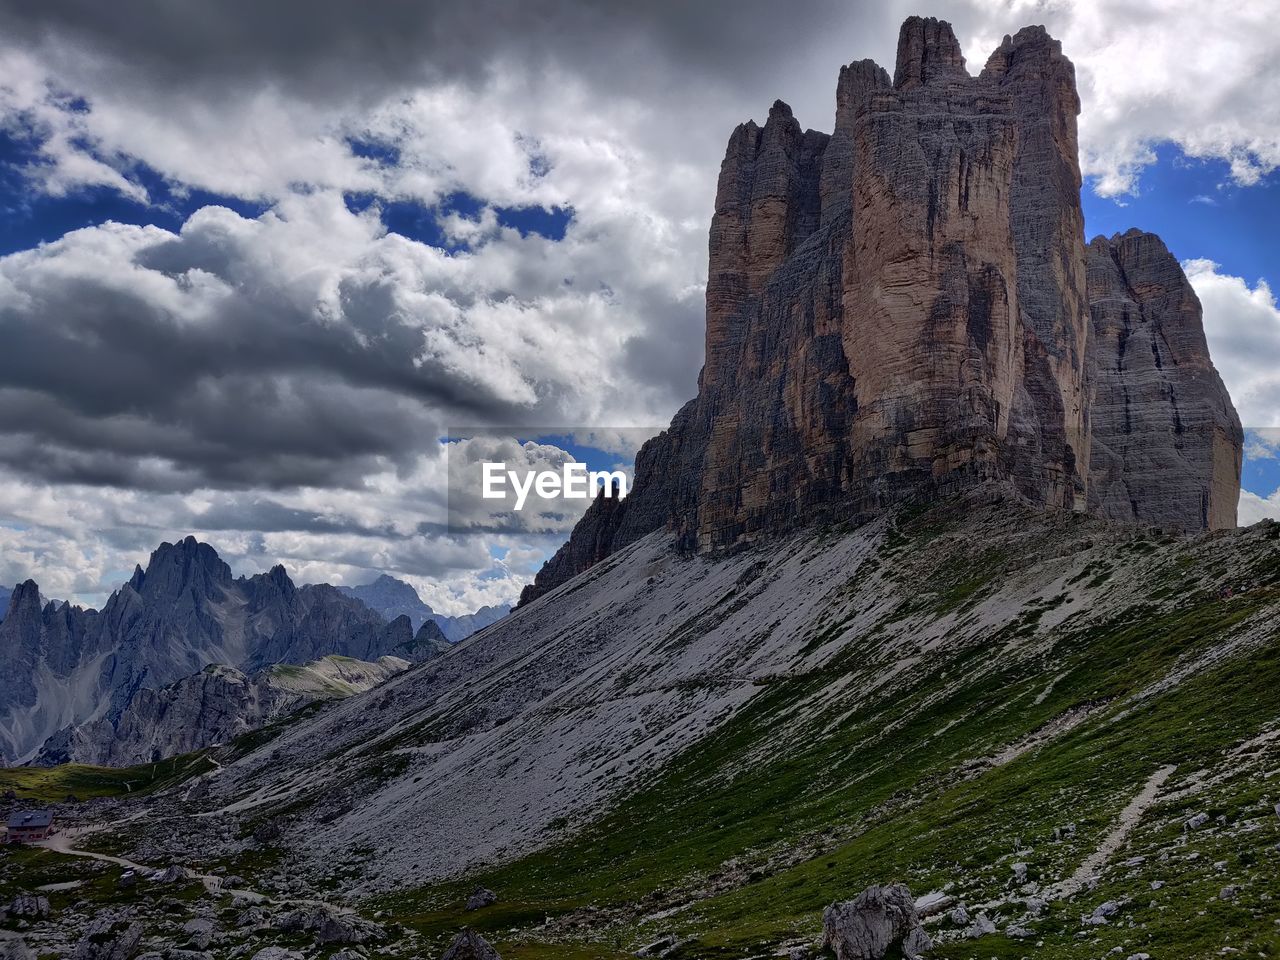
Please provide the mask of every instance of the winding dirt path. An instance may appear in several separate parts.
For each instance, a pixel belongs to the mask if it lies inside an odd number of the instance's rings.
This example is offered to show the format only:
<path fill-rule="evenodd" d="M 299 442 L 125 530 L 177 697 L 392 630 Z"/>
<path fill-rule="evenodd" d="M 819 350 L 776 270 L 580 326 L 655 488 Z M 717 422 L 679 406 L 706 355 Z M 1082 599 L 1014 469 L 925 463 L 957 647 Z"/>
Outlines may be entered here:
<path fill-rule="evenodd" d="M 159 872 L 155 868 L 113 855 L 72 847 L 73 839 L 108 828 L 111 824 L 105 823 L 67 829 L 33 845 L 61 854 L 97 860 L 136 871 L 144 877 Z M 258 891 L 247 888 L 224 887 L 224 877 L 201 873 L 186 868 L 189 877 L 200 881 L 208 892 L 215 894 L 226 894 L 256 903 L 267 902 L 288 906 L 321 906 L 336 914 L 343 915 L 356 913 L 352 908 L 316 899 L 273 898 Z"/>
<path fill-rule="evenodd" d="M 1175 766 L 1163 766 L 1156 771 L 1120 814 L 1115 825 L 1098 846 L 1080 865 L 1072 875 L 1046 891 L 1048 899 L 1062 899 L 1077 894 L 1096 873 L 1123 846 L 1143 815 L 1156 801 L 1163 785 L 1176 770 Z"/>

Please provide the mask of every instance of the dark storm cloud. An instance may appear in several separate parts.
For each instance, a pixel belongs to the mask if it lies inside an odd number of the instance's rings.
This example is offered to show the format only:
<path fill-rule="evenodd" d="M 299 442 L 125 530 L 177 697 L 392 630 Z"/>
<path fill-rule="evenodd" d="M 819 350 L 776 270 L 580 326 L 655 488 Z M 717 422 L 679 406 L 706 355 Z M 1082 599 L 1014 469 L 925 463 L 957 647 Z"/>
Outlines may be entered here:
<path fill-rule="evenodd" d="M 435 442 L 444 421 L 513 421 L 515 407 L 497 393 L 497 385 L 459 374 L 426 349 L 424 326 L 398 306 L 390 281 L 379 272 L 337 280 L 337 316 L 318 317 L 314 300 L 292 301 L 268 273 L 255 273 L 254 257 L 270 261 L 273 250 L 250 239 L 212 241 L 208 223 L 171 240 L 144 245 L 133 260 L 138 282 L 129 286 L 95 269 L 92 257 L 74 244 L 6 267 L 19 294 L 0 304 L 0 435 L 0 461 L 21 474 L 48 480 L 157 490 L 356 485 L 381 464 L 406 465 Z M 226 284 L 206 305 L 189 287 L 216 278 Z M 474 302 L 474 295 L 455 291 L 459 304 Z"/>
<path fill-rule="evenodd" d="M 829 0 L 804 0 L 781 6 L 774 0 L 739 0 L 733 3 L 692 3 L 676 0 L 640 3 L 560 0 L 352 3 L 347 0 L 301 0 L 263 3 L 258 0 L 145 0 L 111 5 L 85 0 L 9 0 L 0 7 L 0 30 L 27 44 L 68 43 L 134 66 L 140 73 L 167 84 L 278 82 L 308 96 L 346 98 L 405 84 L 474 77 L 497 60 L 555 64 L 619 87 L 682 85 L 695 78 L 718 78 L 755 87 L 761 62 L 786 63 L 814 49 L 815 41 L 843 32 L 852 57 L 860 37 L 885 50 L 904 4 Z"/>

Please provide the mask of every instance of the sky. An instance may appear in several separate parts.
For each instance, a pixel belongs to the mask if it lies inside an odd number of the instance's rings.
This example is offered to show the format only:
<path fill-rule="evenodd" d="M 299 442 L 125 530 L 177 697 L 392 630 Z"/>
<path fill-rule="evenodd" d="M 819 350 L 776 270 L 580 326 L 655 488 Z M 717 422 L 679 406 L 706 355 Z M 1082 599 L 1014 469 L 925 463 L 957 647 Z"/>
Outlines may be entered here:
<path fill-rule="evenodd" d="M 838 67 L 869 56 L 891 67 L 899 22 L 913 12 L 952 20 L 974 72 L 1007 32 L 1043 22 L 1077 65 L 1085 213 L 1090 235 L 1141 226 L 1163 235 L 1202 298 L 1212 352 L 1248 427 L 1280 428 L 1280 317 L 1271 286 L 1280 276 L 1273 225 L 1280 210 L 1280 41 L 1269 2 L 990 0 L 866 4 L 845 0 L 774 2 L 621 4 L 571 0 L 367 5 L 344 1 L 0 0 L 0 584 L 35 577 L 45 594 L 97 605 L 159 542 L 192 533 L 212 543 L 240 574 L 283 562 L 298 582 L 364 583 L 384 571 L 408 580 L 444 614 L 512 600 L 573 523 L 571 512 L 542 528 L 470 533 L 449 526 L 446 477 L 457 426 L 526 425 L 530 460 L 559 458 L 572 443 L 534 429 L 546 425 L 658 430 L 694 391 L 702 354 L 706 242 L 718 166 L 731 129 L 782 97 L 807 127 L 831 129 Z M 1241 519 L 1280 514 L 1274 433 L 1252 433 Z M 579 443 L 578 454 L 606 462 L 627 452 Z"/>

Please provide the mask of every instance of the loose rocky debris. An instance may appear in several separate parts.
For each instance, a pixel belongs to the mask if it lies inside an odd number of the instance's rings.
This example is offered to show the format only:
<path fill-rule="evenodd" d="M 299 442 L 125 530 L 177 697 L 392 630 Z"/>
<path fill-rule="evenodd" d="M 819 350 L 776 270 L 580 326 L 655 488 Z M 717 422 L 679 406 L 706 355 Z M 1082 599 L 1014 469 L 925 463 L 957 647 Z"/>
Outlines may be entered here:
<path fill-rule="evenodd" d="M 822 948 L 832 950 L 838 960 L 882 960 L 893 950 L 908 958 L 917 957 L 932 947 L 932 941 L 921 925 L 915 906 L 915 901 L 907 887 L 901 884 L 887 886 L 871 886 L 852 901 L 833 903 L 824 910 Z"/>
<path fill-rule="evenodd" d="M 0 920 L 11 918 L 27 919 L 48 917 L 51 911 L 49 902 L 46 897 L 33 895 L 18 895 L 8 905 L 0 909 Z"/>
<path fill-rule="evenodd" d="M 501 960 L 500 954 L 479 934 L 469 929 L 464 929 L 457 936 L 443 955 L 441 960 Z"/>
<path fill-rule="evenodd" d="M 489 906 L 497 902 L 497 894 L 491 890 L 484 888 L 479 888 L 471 895 L 466 904 L 465 909 L 469 911 L 478 910 Z"/>
<path fill-rule="evenodd" d="M 309 934 L 318 944 L 359 944 L 387 939 L 387 932 L 383 927 L 352 914 L 339 913 L 326 905 L 318 904 L 298 908 L 286 913 L 275 921 L 274 928 L 283 933 L 296 933 Z"/>
<path fill-rule="evenodd" d="M 109 913 L 105 913 L 98 916 L 89 927 L 86 933 L 76 946 L 72 954 L 72 960 L 132 960 L 144 931 L 141 923 Z"/>
<path fill-rule="evenodd" d="M 647 945 L 636 952 L 636 957 L 653 958 L 663 958 L 675 956 L 687 942 L 673 934 L 669 934 Z"/>

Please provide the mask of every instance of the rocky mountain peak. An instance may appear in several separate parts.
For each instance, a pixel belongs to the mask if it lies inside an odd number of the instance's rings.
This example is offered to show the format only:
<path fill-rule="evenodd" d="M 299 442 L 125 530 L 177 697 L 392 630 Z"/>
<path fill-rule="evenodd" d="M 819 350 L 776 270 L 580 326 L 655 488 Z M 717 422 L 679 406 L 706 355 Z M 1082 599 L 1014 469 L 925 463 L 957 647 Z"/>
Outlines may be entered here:
<path fill-rule="evenodd" d="M 929 18 L 914 16 L 906 20 L 900 29 L 893 86 L 898 89 L 908 89 L 915 86 L 967 77 L 964 57 L 950 22 Z"/>
<path fill-rule="evenodd" d="M 275 564 L 264 578 L 272 587 L 283 595 L 290 595 L 295 592 L 296 587 L 283 564 Z"/>
<path fill-rule="evenodd" d="M 1043 27 L 1027 27 L 1004 39 L 979 75 L 971 78 L 952 28 L 944 21 L 912 16 L 901 28 L 894 79 L 869 60 L 839 70 L 834 133 L 803 132 L 783 104 L 776 103 L 764 128 L 744 123 L 731 136 L 721 169 L 709 238 L 706 357 L 697 395 L 637 456 L 635 483 L 626 501 L 594 504 L 524 597 L 530 599 L 651 531 L 666 526 L 683 549 L 706 552 L 729 548 L 824 518 L 867 519 L 903 501 L 926 501 L 987 484 L 1043 509 L 1084 511 L 1192 530 L 1234 525 L 1241 445 L 1238 421 L 1206 351 L 1198 302 L 1164 244 L 1140 231 L 1085 249 L 1076 117 L 1080 108 L 1073 65 Z M 1144 321 L 1161 364 L 1156 377 L 1117 354 L 1124 325 L 1106 304 L 1128 299 Z"/>
<path fill-rule="evenodd" d="M 792 108 L 786 103 L 780 99 L 777 99 L 770 108 L 768 115 L 768 120 L 789 120 L 794 119 Z"/>
<path fill-rule="evenodd" d="M 375 592 L 389 601 L 393 600 L 406 603 L 423 603 L 415 588 L 411 584 L 384 573 L 378 576 L 368 587 L 371 592 Z"/>
<path fill-rule="evenodd" d="M 219 596 L 233 581 L 231 569 L 218 555 L 214 548 L 197 540 L 191 535 L 176 543 L 164 542 L 152 553 L 140 581 L 136 583 L 137 573 L 131 582 L 141 595 L 152 600 L 163 597 L 176 598 L 189 591 L 193 596 L 208 598 Z"/>
<path fill-rule="evenodd" d="M 38 584 L 34 580 L 28 579 L 18 584 L 14 587 L 10 598 L 8 618 L 22 617 L 27 618 L 33 618 L 38 621 L 42 615 L 42 600 Z"/>

